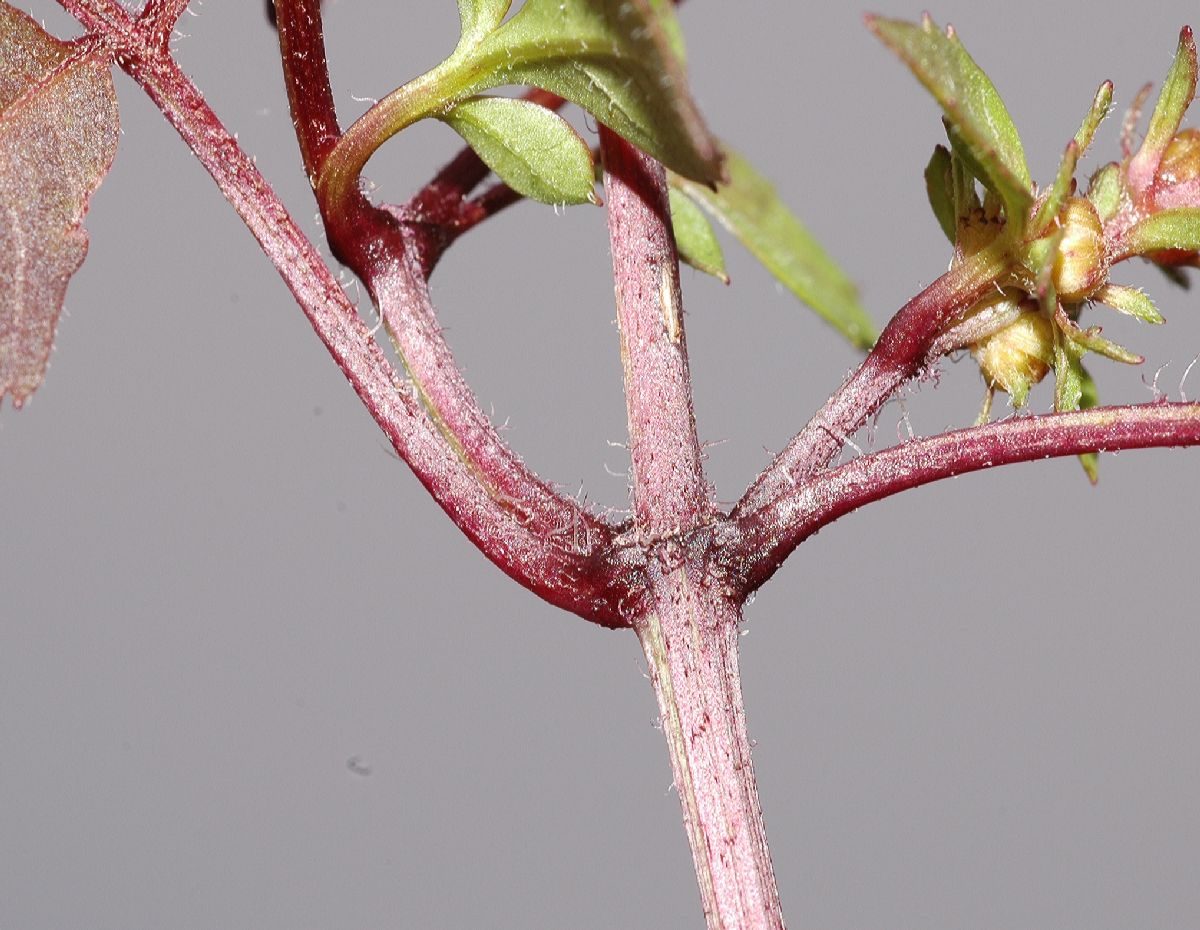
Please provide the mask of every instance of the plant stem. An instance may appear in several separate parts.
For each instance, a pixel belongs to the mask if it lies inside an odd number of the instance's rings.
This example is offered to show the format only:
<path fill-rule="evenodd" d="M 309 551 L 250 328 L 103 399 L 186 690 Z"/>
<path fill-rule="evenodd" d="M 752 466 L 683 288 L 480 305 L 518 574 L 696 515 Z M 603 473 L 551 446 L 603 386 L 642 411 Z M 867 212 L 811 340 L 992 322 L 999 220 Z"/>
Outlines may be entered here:
<path fill-rule="evenodd" d="M 709 930 L 777 930 L 784 926 L 751 760 L 737 659 L 739 606 L 696 573 L 694 552 L 680 547 L 663 551 L 651 579 L 652 599 L 633 625 L 645 652 L 670 753 L 675 787 L 678 791 Z"/>
<path fill-rule="evenodd" d="M 172 33 L 178 20 L 188 8 L 191 0 L 147 0 L 138 18 L 142 25 L 156 40 L 163 49 L 167 48 Z"/>
<path fill-rule="evenodd" d="M 475 398 L 443 336 L 427 287 L 428 263 L 422 250 L 392 212 L 375 207 L 358 191 L 357 178 L 335 205 L 318 197 L 331 247 L 365 284 L 394 344 L 432 419 L 447 442 L 497 504 L 511 511 L 531 533 L 564 540 L 578 552 L 598 553 L 612 538 L 611 528 L 579 504 L 543 482 L 505 444 Z M 296 132 L 310 178 L 323 176 L 339 140 L 323 37 L 319 0 L 277 0 L 276 7 L 283 67 Z M 408 86 L 411 100 L 423 100 L 415 89 L 427 76 Z"/>
<path fill-rule="evenodd" d="M 948 321 L 984 294 L 1005 269 L 1006 252 L 989 248 L 961 262 L 915 297 L 896 313 L 861 366 L 849 377 L 818 412 L 746 491 L 732 513 L 738 518 L 782 496 L 827 465 L 853 433 L 867 421 L 902 384 L 919 373 L 936 336 Z"/>
<path fill-rule="evenodd" d="M 635 518 L 640 545 L 649 558 L 644 568 L 646 590 L 633 607 L 633 624 L 646 656 L 658 703 L 709 930 L 764 930 L 783 926 L 750 757 L 736 653 L 740 609 L 720 579 L 709 573 L 715 512 L 704 474 L 694 420 L 678 274 L 678 257 L 669 218 L 665 172 L 662 166 L 602 126 L 601 136 L 630 437 Z"/>
<path fill-rule="evenodd" d="M 748 594 L 762 585 L 801 542 L 844 514 L 901 491 L 960 474 L 1006 464 L 1099 451 L 1116 451 L 1144 448 L 1200 445 L 1200 403 L 1155 403 L 1016 418 L 919 439 L 856 459 L 814 478 L 759 511 L 743 517 L 726 529 L 735 530 L 721 554 L 743 580 L 738 589 Z"/>
<path fill-rule="evenodd" d="M 650 537 L 683 533 L 711 520 L 713 505 L 704 478 L 694 418 L 679 279 L 678 256 L 671 226 L 664 167 L 603 126 L 600 130 L 615 285 L 630 439 L 635 517 L 639 532 Z"/>
<path fill-rule="evenodd" d="M 547 601 L 607 627 L 628 626 L 628 621 L 616 607 L 627 593 L 613 583 L 613 572 L 605 566 L 607 535 L 595 532 L 589 522 L 572 518 L 570 507 L 564 507 L 562 522 L 547 530 L 544 518 L 533 528 L 528 510 L 508 500 L 498 500 L 494 488 L 480 483 L 477 470 L 461 460 L 436 427 L 408 386 L 401 383 L 336 280 L 255 166 L 163 47 L 114 0 L 59 0 L 64 8 L 110 48 L 122 67 L 144 88 L 217 184 L 279 272 L 312 326 L 392 445 L 459 528 L 503 571 Z"/>

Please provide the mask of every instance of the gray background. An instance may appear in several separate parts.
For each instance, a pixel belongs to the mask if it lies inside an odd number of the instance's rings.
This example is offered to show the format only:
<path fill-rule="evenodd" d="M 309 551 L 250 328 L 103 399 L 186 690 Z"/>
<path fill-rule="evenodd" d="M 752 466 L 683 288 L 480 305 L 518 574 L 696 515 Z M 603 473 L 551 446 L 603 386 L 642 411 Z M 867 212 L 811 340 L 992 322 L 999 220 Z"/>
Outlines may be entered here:
<path fill-rule="evenodd" d="M 72 287 L 48 381 L 22 413 L 0 412 L 0 929 L 86 928 L 697 927 L 703 923 L 650 689 L 635 640 L 561 615 L 507 581 L 461 538 L 389 450 L 238 220 L 144 96 L 120 78 L 124 134 L 116 165 L 88 215 L 92 253 Z M 1100 488 L 1091 489 L 1073 459 L 1011 468 L 913 491 L 845 518 L 806 544 L 749 609 L 743 669 L 761 790 L 784 902 L 793 927 L 1183 927 L 1200 921 L 1200 704 L 1193 454 L 1155 451 L 1104 458 Z M 945 267 L 949 252 L 925 206 L 920 172 L 941 131 L 934 103 L 862 27 L 854 5 L 692 2 L 683 12 L 697 97 L 714 127 L 761 165 L 858 281 L 878 322 Z M 520 206 L 461 242 L 435 277 L 435 294 L 453 345 L 477 390 L 539 473 L 619 508 L 627 501 L 622 450 L 624 424 L 603 212 Z M 684 273 L 699 420 L 720 497 L 731 500 L 855 363 L 855 355 L 728 243 L 733 288 Z M 1047 181 L 1100 80 L 1113 78 L 1122 110 L 1143 80 L 1161 80 L 1191 4 L 946 3 L 938 7 L 999 85 L 1023 133 L 1034 176 Z M 274 48 L 258 2 L 207 2 L 184 20 L 178 55 L 307 228 L 318 234 L 290 132 Z M 328 29 L 342 118 L 435 62 L 455 41 L 455 5 L 328 2 Z M 1150 356 L 1145 371 L 1096 364 L 1104 400 L 1150 400 L 1143 374 L 1175 397 L 1183 368 L 1200 349 L 1197 298 L 1168 288 L 1151 269 L 1122 266 L 1115 279 L 1151 286 L 1171 324 L 1159 333 L 1097 310 L 1107 333 Z M 419 125 L 371 165 L 381 196 L 402 199 L 457 147 L 448 129 Z M 969 361 L 909 395 L 906 409 L 919 434 L 971 421 L 982 389 Z M 902 413 L 892 404 L 879 421 L 877 442 L 891 441 Z M 27 0 L 54 28 L 71 29 L 49 0 Z M 1117 118 L 1097 141 L 1104 160 L 1117 155 Z M 880 12 L 915 17 L 918 7 L 879 2 Z"/>

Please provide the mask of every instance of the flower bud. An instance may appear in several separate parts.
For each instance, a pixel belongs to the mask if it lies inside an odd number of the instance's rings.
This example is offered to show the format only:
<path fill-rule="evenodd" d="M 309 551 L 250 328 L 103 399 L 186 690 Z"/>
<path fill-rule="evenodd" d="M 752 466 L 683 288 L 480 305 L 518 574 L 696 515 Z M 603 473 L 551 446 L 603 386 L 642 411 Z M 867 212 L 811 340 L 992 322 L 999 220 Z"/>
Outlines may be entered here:
<path fill-rule="evenodd" d="M 1163 154 L 1155 181 L 1160 186 L 1172 186 L 1194 180 L 1200 177 L 1200 129 L 1190 128 L 1178 133 L 1167 146 Z"/>
<path fill-rule="evenodd" d="M 1178 133 L 1168 145 L 1163 154 L 1155 181 L 1155 206 L 1160 209 L 1169 209 L 1181 206 L 1195 206 L 1197 181 L 1200 177 L 1200 130 L 1189 128 Z M 1179 249 L 1169 249 L 1148 253 L 1145 257 L 1160 265 L 1171 266 L 1195 265 L 1200 257 L 1195 250 Z"/>
<path fill-rule="evenodd" d="M 971 354 L 979 365 L 984 378 L 989 387 L 1001 389 L 1010 394 L 1014 407 L 1024 406 L 1030 387 L 1041 381 L 1049 371 L 1053 361 L 1054 335 L 1052 324 L 1040 311 L 1032 300 L 1021 304 L 1021 312 L 1013 322 L 971 346 Z"/>
<path fill-rule="evenodd" d="M 1063 234 L 1052 271 L 1052 280 L 1060 300 L 1066 303 L 1074 303 L 1087 299 L 1107 282 L 1108 264 L 1103 228 L 1095 207 L 1087 199 L 1080 197 L 1069 197 L 1058 217 Z"/>

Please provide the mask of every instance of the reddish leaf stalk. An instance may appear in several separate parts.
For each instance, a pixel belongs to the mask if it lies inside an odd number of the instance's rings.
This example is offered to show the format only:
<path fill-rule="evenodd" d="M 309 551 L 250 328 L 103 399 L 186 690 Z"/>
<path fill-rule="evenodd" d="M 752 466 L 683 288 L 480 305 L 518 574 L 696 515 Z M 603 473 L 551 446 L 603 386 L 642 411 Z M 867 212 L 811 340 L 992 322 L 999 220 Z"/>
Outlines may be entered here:
<path fill-rule="evenodd" d="M 207 170 L 272 261 L 320 337 L 393 446 L 451 518 L 484 553 L 507 574 L 548 601 L 605 626 L 628 625 L 616 607 L 622 596 L 601 566 L 604 539 L 585 522 L 571 519 L 571 508 L 563 508 L 562 522 L 549 529 L 544 519 L 534 528 L 526 510 L 497 498 L 495 488 L 480 483 L 478 472 L 454 453 L 406 384 L 400 383 L 383 354 L 311 243 L 304 237 L 262 176 L 168 54 L 113 0 L 62 0 L 63 7 L 110 47 L 118 62 L 147 92 Z"/>
<path fill-rule="evenodd" d="M 867 504 L 911 488 L 961 474 L 1007 464 L 1100 451 L 1117 451 L 1157 447 L 1180 447 L 1200 444 L 1200 403 L 1157 403 L 1015 418 L 912 441 L 856 459 L 811 479 L 767 506 L 736 520 L 723 556 L 741 577 L 741 589 L 748 593 L 763 585 L 797 546 L 830 522 Z"/>
<path fill-rule="evenodd" d="M 749 930 L 783 927 L 782 916 L 751 763 L 737 661 L 737 627 L 741 617 L 740 604 L 710 568 L 714 507 L 704 476 L 694 419 L 678 274 L 678 257 L 670 223 L 665 173 L 662 166 L 604 127 L 600 128 L 629 426 L 635 517 L 640 546 L 649 553 L 645 594 L 632 605 L 632 622 L 647 657 L 709 928 Z"/>

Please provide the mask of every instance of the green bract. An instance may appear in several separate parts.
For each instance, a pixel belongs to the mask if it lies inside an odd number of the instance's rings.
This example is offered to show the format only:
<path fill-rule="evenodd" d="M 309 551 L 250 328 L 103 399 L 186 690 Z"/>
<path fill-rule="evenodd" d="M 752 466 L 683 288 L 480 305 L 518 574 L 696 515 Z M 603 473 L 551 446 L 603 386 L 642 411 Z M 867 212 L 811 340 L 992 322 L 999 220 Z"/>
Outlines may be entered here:
<path fill-rule="evenodd" d="M 924 173 L 927 195 L 934 214 L 943 232 L 951 244 L 955 244 L 957 237 L 957 213 L 954 193 L 952 156 L 944 146 L 937 145 Z"/>
<path fill-rule="evenodd" d="M 1120 285 L 1108 284 L 1092 295 L 1094 300 L 1142 321 L 1153 324 L 1160 324 L 1165 321 L 1149 296 L 1139 289 Z"/>
<path fill-rule="evenodd" d="M 1092 106 L 1077 132 L 1074 140 L 1078 148 L 1080 158 L 1089 149 L 1097 129 L 1111 108 L 1113 96 L 1113 85 L 1111 81 L 1105 81 L 1100 85 L 1094 98 Z"/>
<path fill-rule="evenodd" d="M 819 244 L 781 200 L 773 185 L 738 154 L 728 152 L 729 182 L 716 190 L 674 175 L 671 182 L 700 204 L 740 241 L 779 281 L 822 316 L 856 346 L 868 349 L 875 340 L 874 325 L 858 300 L 855 287 Z"/>
<path fill-rule="evenodd" d="M 652 9 L 665 33 L 673 53 L 680 62 L 686 64 L 686 50 L 682 30 L 674 12 L 675 0 L 649 0 Z"/>
<path fill-rule="evenodd" d="M 1159 212 L 1143 219 L 1130 229 L 1123 240 L 1123 252 L 1130 255 L 1141 254 L 1170 249 L 1193 250 L 1200 249 L 1200 208 L 1179 208 Z"/>
<path fill-rule="evenodd" d="M 455 129 L 497 176 L 521 195 L 549 204 L 596 202 L 594 191 L 594 164 L 590 148 L 566 121 L 543 106 L 524 100 L 495 97 L 474 97 L 459 104 L 440 117 Z"/>
<path fill-rule="evenodd" d="M 1022 229 L 1031 203 L 1031 179 L 1020 140 L 1010 115 L 991 81 L 966 52 L 953 30 L 942 31 L 926 15 L 919 24 L 868 16 L 867 26 L 908 65 L 920 82 L 931 92 L 946 114 L 951 141 L 964 149 L 969 164 L 986 186 L 997 194 L 1004 203 L 1009 226 L 1018 232 Z"/>
<path fill-rule="evenodd" d="M 1177 131 L 1184 115 L 1196 91 L 1197 79 L 1197 53 L 1190 28 L 1185 27 L 1181 32 L 1176 55 L 1157 102 L 1141 147 L 1129 162 L 1126 175 L 1130 188 L 1137 192 L 1144 191 L 1153 180 L 1164 152 Z"/>

